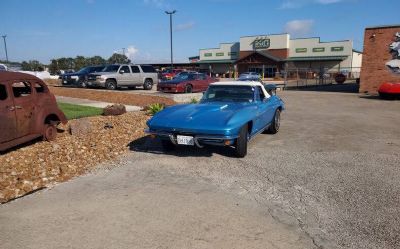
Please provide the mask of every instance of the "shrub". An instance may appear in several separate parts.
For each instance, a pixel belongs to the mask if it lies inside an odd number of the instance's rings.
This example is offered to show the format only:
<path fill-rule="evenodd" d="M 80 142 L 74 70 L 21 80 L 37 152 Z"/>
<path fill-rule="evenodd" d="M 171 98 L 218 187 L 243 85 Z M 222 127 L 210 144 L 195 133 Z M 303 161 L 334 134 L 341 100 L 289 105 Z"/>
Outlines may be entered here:
<path fill-rule="evenodd" d="M 197 104 L 199 101 L 195 98 L 191 98 L 190 103 L 193 104 Z"/>
<path fill-rule="evenodd" d="M 165 105 L 160 103 L 153 103 L 155 104 L 150 104 L 147 109 L 148 109 L 148 113 L 149 115 L 153 115 L 160 111 L 164 109 Z"/>

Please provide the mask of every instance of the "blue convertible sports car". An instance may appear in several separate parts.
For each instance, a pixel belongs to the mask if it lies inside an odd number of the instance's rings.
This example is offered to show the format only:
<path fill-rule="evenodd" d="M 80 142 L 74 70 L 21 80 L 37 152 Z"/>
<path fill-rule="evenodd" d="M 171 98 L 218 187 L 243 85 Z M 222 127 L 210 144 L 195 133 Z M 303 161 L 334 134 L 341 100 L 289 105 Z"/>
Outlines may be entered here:
<path fill-rule="evenodd" d="M 145 131 L 149 134 L 160 137 L 163 145 L 165 149 L 170 149 L 177 145 L 185 145 L 196 146 L 201 148 L 205 145 L 211 145 L 234 146 L 237 157 L 244 157 L 247 153 L 247 145 L 248 141 L 258 134 L 265 131 L 274 134 L 278 132 L 280 124 L 280 114 L 284 107 L 284 103 L 279 97 L 274 94 L 270 95 L 260 82 L 220 82 L 211 84 L 203 96 L 199 104 L 191 104 L 177 105 L 167 108 L 153 116 L 147 123 L 149 128 Z"/>

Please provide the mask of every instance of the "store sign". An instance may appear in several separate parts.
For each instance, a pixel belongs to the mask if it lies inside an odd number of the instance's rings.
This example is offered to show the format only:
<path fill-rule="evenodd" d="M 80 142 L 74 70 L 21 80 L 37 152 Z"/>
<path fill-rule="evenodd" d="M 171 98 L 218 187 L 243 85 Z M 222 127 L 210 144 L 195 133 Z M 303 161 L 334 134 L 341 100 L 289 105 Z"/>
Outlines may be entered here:
<path fill-rule="evenodd" d="M 270 39 L 266 38 L 256 38 L 258 39 L 254 40 L 253 44 L 253 48 L 256 49 L 265 49 L 270 47 Z"/>
<path fill-rule="evenodd" d="M 392 56 L 392 60 L 388 61 L 386 64 L 386 65 L 389 69 L 391 71 L 396 74 L 399 74 L 400 76 L 400 32 L 397 32 L 395 35 L 395 40 L 389 46 L 390 52 Z"/>

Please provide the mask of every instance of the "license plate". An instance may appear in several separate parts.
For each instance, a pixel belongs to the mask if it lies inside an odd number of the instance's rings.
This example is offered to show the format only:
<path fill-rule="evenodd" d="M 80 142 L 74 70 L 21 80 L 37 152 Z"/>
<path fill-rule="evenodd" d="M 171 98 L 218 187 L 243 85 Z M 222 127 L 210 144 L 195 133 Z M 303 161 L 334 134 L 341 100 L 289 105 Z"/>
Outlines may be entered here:
<path fill-rule="evenodd" d="M 67 83 L 66 79 L 65 81 L 64 79 L 64 83 Z"/>
<path fill-rule="evenodd" d="M 194 145 L 194 138 L 191 136 L 185 136 L 177 135 L 177 143 L 181 145 Z"/>

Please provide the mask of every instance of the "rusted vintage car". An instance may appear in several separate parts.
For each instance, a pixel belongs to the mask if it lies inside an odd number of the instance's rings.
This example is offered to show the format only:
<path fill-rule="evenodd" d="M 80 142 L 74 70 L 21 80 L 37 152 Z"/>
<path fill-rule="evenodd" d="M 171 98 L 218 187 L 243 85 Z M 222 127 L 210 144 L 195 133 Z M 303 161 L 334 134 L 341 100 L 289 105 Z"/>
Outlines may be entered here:
<path fill-rule="evenodd" d="M 45 140 L 50 141 L 55 139 L 57 135 L 57 131 L 56 126 L 61 122 L 65 124 L 67 123 L 64 113 L 58 108 L 55 97 L 49 90 L 44 82 L 35 76 L 27 74 L 15 72 L 0 72 L 0 152 L 7 149 L 34 139 L 41 137 Z"/>

